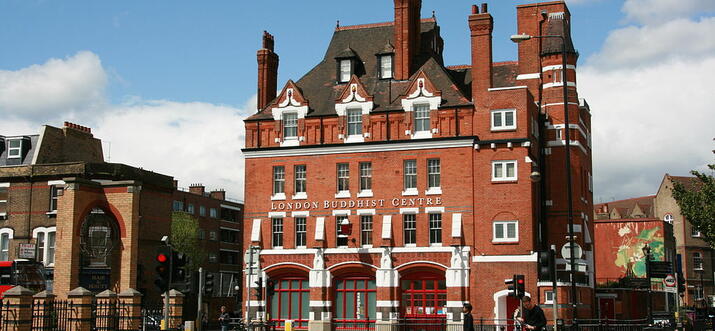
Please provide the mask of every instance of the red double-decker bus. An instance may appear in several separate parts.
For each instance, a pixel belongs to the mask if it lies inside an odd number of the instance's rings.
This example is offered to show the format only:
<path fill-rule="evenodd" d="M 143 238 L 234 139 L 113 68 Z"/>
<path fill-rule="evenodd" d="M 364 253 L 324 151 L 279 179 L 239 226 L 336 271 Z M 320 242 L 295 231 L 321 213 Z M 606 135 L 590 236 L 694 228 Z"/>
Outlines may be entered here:
<path fill-rule="evenodd" d="M 46 282 L 44 268 L 42 263 L 25 260 L 17 260 L 13 261 L 0 261 L 0 298 L 3 298 L 4 292 L 18 285 L 22 286 L 36 292 L 42 291 L 46 289 Z"/>

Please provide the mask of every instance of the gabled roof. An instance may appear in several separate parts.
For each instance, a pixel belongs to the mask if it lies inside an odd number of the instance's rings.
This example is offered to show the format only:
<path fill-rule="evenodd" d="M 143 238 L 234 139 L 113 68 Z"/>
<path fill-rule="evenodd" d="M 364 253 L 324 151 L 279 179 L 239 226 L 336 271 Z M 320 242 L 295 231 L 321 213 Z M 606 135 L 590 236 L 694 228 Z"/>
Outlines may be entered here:
<path fill-rule="evenodd" d="M 637 218 L 635 216 L 643 215 L 638 218 L 652 218 L 656 217 L 654 207 L 655 195 L 633 198 L 598 204 L 594 205 L 594 209 L 597 214 L 603 214 L 606 210 L 612 220 L 614 215 L 621 219 Z M 614 210 L 616 214 L 613 213 Z"/>

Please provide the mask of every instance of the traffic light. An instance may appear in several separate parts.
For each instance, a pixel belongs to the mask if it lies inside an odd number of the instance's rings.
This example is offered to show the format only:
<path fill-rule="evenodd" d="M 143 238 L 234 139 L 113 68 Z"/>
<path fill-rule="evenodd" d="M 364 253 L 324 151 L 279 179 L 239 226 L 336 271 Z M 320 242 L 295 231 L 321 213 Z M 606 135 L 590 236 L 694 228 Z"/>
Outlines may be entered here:
<path fill-rule="evenodd" d="M 188 255 L 174 251 L 172 259 L 172 287 L 182 292 L 186 292 L 189 290 L 190 284 L 189 282 L 191 277 L 190 274 L 191 273 L 188 266 L 189 260 Z"/>
<path fill-rule="evenodd" d="M 163 245 L 158 247 L 156 252 L 155 259 L 157 263 L 156 268 L 156 277 L 155 284 L 161 293 L 168 291 L 169 286 L 170 270 L 171 257 L 172 251 L 170 247 Z"/>
<path fill-rule="evenodd" d="M 266 296 L 270 298 L 271 297 L 274 295 L 275 291 L 275 284 L 273 280 L 268 280 L 266 286 Z"/>
<path fill-rule="evenodd" d="M 212 296 L 213 294 L 214 278 L 214 274 L 210 272 L 206 272 L 204 277 L 204 294 L 208 297 Z"/>
<path fill-rule="evenodd" d="M 526 293 L 525 290 L 525 276 L 523 275 L 514 275 L 515 291 L 515 293 L 516 297 L 520 299 L 524 297 Z"/>
<path fill-rule="evenodd" d="M 263 282 L 261 278 L 257 278 L 259 279 L 253 283 L 257 285 L 258 286 L 254 288 L 254 294 L 256 298 L 257 301 L 261 301 L 263 298 Z"/>
<path fill-rule="evenodd" d="M 555 256 L 554 250 L 550 249 L 547 251 L 542 251 L 538 252 L 538 264 L 539 262 L 538 271 L 538 279 L 541 281 L 553 281 L 553 276 L 555 276 Z"/>
<path fill-rule="evenodd" d="M 505 283 L 506 286 L 507 284 L 508 296 L 516 297 L 515 277 L 515 274 L 513 277 L 509 279 L 505 279 L 504 283 Z"/>

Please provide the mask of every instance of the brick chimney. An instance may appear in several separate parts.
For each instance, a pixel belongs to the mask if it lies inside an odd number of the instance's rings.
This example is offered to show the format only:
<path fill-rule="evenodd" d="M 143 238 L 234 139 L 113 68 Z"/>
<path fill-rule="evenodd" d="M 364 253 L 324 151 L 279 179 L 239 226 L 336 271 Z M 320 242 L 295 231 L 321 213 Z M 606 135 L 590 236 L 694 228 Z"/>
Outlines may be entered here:
<path fill-rule="evenodd" d="M 226 194 L 225 190 L 221 189 L 221 190 L 210 191 L 210 197 L 214 199 L 221 200 L 225 200 L 226 198 Z"/>
<path fill-rule="evenodd" d="M 482 3 L 480 12 L 478 5 L 472 5 L 472 13 L 469 17 L 469 25 L 471 33 L 472 72 L 472 100 L 476 103 L 487 90 L 492 87 L 492 42 L 493 20 L 492 16 L 488 12 L 486 3 Z"/>
<path fill-rule="evenodd" d="M 259 111 L 263 109 L 276 97 L 277 87 L 277 73 L 279 61 L 279 57 L 274 51 L 274 36 L 265 31 L 263 33 L 262 48 L 257 51 L 258 71 L 257 109 Z"/>
<path fill-rule="evenodd" d="M 420 18 L 421 4 L 421 0 L 394 0 L 394 8 L 395 12 L 394 17 L 395 63 L 394 71 L 396 80 L 407 80 L 415 70 L 414 65 L 414 61 L 419 52 L 420 32 L 420 26 L 421 22 Z"/>
<path fill-rule="evenodd" d="M 191 184 L 189 188 L 189 192 L 193 194 L 199 195 L 203 196 L 205 192 L 205 186 L 202 184 L 196 183 L 198 184 Z"/>
<path fill-rule="evenodd" d="M 91 134 L 91 128 L 83 126 L 73 123 L 66 121 L 65 120 L 63 127 L 65 129 L 72 129 L 86 133 Z"/>

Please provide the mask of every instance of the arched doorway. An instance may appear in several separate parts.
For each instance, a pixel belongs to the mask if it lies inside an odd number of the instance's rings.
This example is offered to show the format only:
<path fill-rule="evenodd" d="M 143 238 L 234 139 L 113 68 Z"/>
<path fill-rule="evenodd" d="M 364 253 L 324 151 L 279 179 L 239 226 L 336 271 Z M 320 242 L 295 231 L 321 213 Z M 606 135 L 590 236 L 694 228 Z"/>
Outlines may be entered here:
<path fill-rule="evenodd" d="M 362 275 L 349 274 L 335 279 L 334 310 L 334 317 L 333 322 L 334 330 L 369 330 L 374 329 L 376 310 L 377 287 L 374 275 Z"/>
<path fill-rule="evenodd" d="M 115 254 L 119 241 L 119 231 L 116 219 L 110 214 L 99 208 L 94 208 L 90 212 L 83 220 L 80 230 L 80 255 L 81 267 L 79 275 L 79 286 L 83 287 L 93 292 L 98 293 L 108 289 L 116 288 L 118 274 L 112 279 L 112 268 L 120 263 L 120 258 L 119 254 Z"/>
<path fill-rule="evenodd" d="M 269 267 L 266 271 L 268 275 L 266 283 L 266 289 L 267 311 L 269 320 L 278 328 L 285 328 L 286 321 L 292 321 L 292 328 L 307 330 L 308 326 L 310 306 L 310 289 L 307 271 L 293 267 L 273 269 Z M 271 290 L 274 292 L 269 296 Z"/>
<path fill-rule="evenodd" d="M 400 285 L 402 300 L 401 304 L 403 316 L 408 320 L 415 323 L 432 324 L 440 324 L 445 321 L 446 315 L 447 293 L 446 282 L 444 272 L 440 270 L 431 270 L 420 269 L 418 270 L 413 270 L 401 276 L 401 283 Z"/>

